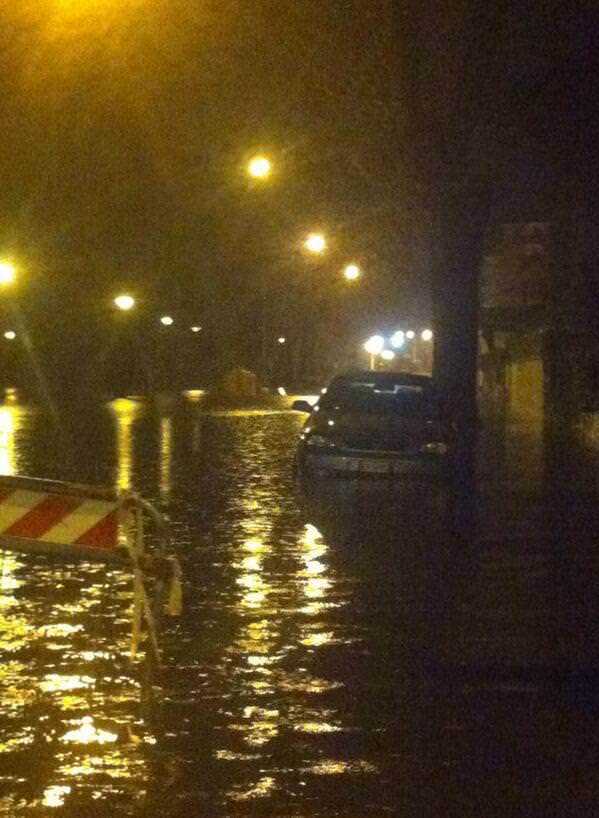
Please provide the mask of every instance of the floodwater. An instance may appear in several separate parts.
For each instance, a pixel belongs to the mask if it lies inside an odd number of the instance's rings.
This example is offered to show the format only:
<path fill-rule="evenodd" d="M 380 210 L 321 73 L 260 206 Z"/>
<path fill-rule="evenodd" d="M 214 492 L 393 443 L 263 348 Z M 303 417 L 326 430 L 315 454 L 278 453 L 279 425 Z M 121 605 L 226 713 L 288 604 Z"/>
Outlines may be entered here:
<path fill-rule="evenodd" d="M 534 464 L 530 455 L 524 496 L 513 485 L 491 501 L 480 546 L 448 540 L 446 491 L 433 485 L 409 482 L 389 485 L 386 480 L 324 481 L 303 493 L 292 479 L 290 464 L 302 417 L 292 412 L 201 413 L 201 404 L 187 402 L 164 412 L 139 399 L 48 413 L 16 404 L 0 408 L 0 472 L 114 485 L 139 491 L 168 515 L 184 574 L 184 616 L 167 623 L 162 639 L 164 669 L 151 704 L 141 695 L 141 668 L 128 660 L 131 581 L 123 572 L 101 566 L 55 563 L 0 551 L 0 815 L 93 818 L 101 816 L 339 818 L 597 815 L 598 720 L 597 542 L 590 502 L 582 498 L 557 535 L 537 492 L 532 498 Z"/>

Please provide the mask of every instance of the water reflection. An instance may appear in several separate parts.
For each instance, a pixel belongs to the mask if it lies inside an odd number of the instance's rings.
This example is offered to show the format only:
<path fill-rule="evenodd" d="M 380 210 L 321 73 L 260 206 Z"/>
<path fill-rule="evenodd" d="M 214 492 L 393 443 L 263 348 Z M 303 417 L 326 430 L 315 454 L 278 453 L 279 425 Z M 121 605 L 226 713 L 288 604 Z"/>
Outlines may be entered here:
<path fill-rule="evenodd" d="M 132 475 L 134 466 L 133 453 L 133 429 L 135 422 L 143 415 L 143 407 L 138 401 L 122 398 L 112 401 L 109 405 L 116 421 L 116 443 L 117 463 L 116 486 L 122 490 L 128 490 L 132 488 Z"/>
<path fill-rule="evenodd" d="M 292 802 L 296 814 L 345 814 L 328 802 L 342 802 L 349 790 L 376 785 L 380 765 L 376 750 L 386 728 L 378 700 L 379 680 L 365 669 L 381 655 L 380 676 L 391 679 L 386 665 L 389 643 L 376 644 L 364 624 L 368 582 L 373 579 L 373 565 L 353 562 L 361 553 L 354 539 L 345 551 L 339 531 L 365 532 L 368 522 L 352 530 L 337 498 L 312 507 L 298 504 L 289 466 L 301 418 L 290 412 L 204 415 L 193 404 L 164 416 L 146 411 L 141 401 L 117 400 L 108 407 L 116 433 L 104 443 L 105 475 L 116 461 L 115 481 L 120 488 L 142 488 L 148 496 L 168 502 L 177 544 L 185 564 L 186 608 L 183 619 L 165 634 L 164 702 L 149 722 L 141 718 L 139 680 L 127 664 L 130 591 L 128 576 L 97 566 L 58 566 L 5 555 L 0 572 L 0 626 L 6 652 L 0 675 L 2 749 L 11 818 L 27 814 L 19 789 L 23 768 L 34 783 L 27 804 L 56 814 L 178 816 L 262 813 L 287 818 Z M 20 456 L 27 469 L 28 424 L 6 446 L 14 469 Z M 176 440 L 187 441 L 188 462 L 173 455 Z M 367 795 L 374 814 L 385 814 L 379 795 Z M 87 452 L 81 452 L 83 474 Z"/>
<path fill-rule="evenodd" d="M 12 554 L 4 551 L 0 551 L 0 650 L 5 654 L 17 652 L 27 644 L 28 636 L 33 630 L 26 617 L 20 615 L 20 608 L 16 593 L 26 582 L 18 576 L 19 569 L 24 569 L 24 562 Z"/>
<path fill-rule="evenodd" d="M 116 460 L 115 479 L 120 486 L 141 488 L 149 497 L 167 499 L 177 545 L 185 563 L 186 601 L 184 618 L 166 631 L 162 707 L 141 710 L 139 680 L 128 664 L 129 577 L 96 565 L 63 566 L 0 553 L 0 759 L 2 766 L 0 813 L 15 818 L 31 815 L 180 817 L 186 815 L 336 816 L 426 814 L 470 814 L 469 805 L 460 801 L 464 780 L 476 789 L 491 769 L 493 798 L 501 785 L 512 793 L 518 772 L 506 753 L 506 736 L 518 735 L 527 753 L 534 734 L 538 697 L 512 715 L 520 692 L 510 685 L 500 707 L 488 688 L 476 699 L 476 685 L 439 683 L 438 654 L 431 669 L 429 649 L 456 625 L 435 626 L 425 565 L 443 534 L 444 497 L 420 485 L 391 487 L 378 481 L 329 481 L 303 499 L 296 494 L 289 467 L 301 419 L 293 413 L 207 415 L 189 403 L 165 417 L 145 411 L 142 401 L 117 401 L 101 416 L 117 430 L 112 438 L 96 436 L 96 420 L 89 419 L 88 439 L 99 440 L 92 453 L 83 447 L 72 480 L 94 473 L 110 475 Z M 476 608 L 466 606 L 457 621 L 460 635 L 476 631 L 476 655 L 497 650 L 497 622 L 504 622 L 507 600 L 526 614 L 511 624 L 510 646 L 530 645 L 530 628 L 546 635 L 549 606 L 533 610 L 530 601 L 554 590 L 540 570 L 544 559 L 532 541 L 530 554 L 481 554 L 485 576 L 468 592 L 476 595 Z M 12 405 L 16 411 L 0 416 L 0 456 L 5 472 L 29 472 L 32 463 L 53 469 L 56 453 L 45 447 L 45 415 Z M 588 593 L 584 611 L 595 611 L 593 549 L 571 582 Z M 596 723 L 585 713 L 575 724 L 591 743 Z M 566 722 L 549 716 L 541 731 L 551 738 Z M 520 792 L 528 794 L 530 765 L 524 764 Z M 187 455 L 173 456 L 176 440 L 186 441 Z M 559 768 L 538 786 L 547 794 Z M 420 810 L 422 793 L 437 799 Z M 592 780 L 591 764 L 583 772 L 576 780 Z M 448 643 L 460 660 L 461 640 Z M 527 558 L 536 570 L 522 577 Z M 534 762 L 542 766 L 547 754 L 538 752 Z"/>
<path fill-rule="evenodd" d="M 38 805 L 59 814 L 76 795 L 86 815 L 86 798 L 101 803 L 117 792 L 143 792 L 148 767 L 139 746 L 150 743 L 154 737 L 136 713 L 141 689 L 128 659 L 130 583 L 128 574 L 96 564 L 66 565 L 0 551 L 0 648 L 5 656 L 0 671 L 0 755 L 4 767 L 3 786 L 16 792 L 2 802 L 12 818 Z M 44 453 L 34 449 L 39 440 L 43 444 L 44 415 L 13 404 L 0 408 L 0 468 L 5 475 L 30 471 L 30 453 L 38 464 Z M 140 406 L 133 401 L 116 401 L 110 406 L 116 420 L 117 482 L 122 489 L 131 486 L 134 465 L 134 422 L 140 415 Z M 18 794 L 22 782 L 32 779 L 26 802 Z M 80 791 L 82 777 L 98 786 Z M 113 452 L 105 451 L 106 463 L 111 463 Z"/>
<path fill-rule="evenodd" d="M 0 406 L 0 475 L 11 476 L 17 474 L 19 470 L 19 456 L 17 440 L 23 429 L 28 414 L 27 410 L 20 406 L 11 404 L 11 405 Z"/>
<path fill-rule="evenodd" d="M 60 785 L 54 785 L 46 789 L 43 796 L 42 805 L 48 807 L 55 808 L 63 806 L 65 802 L 65 797 L 70 793 L 72 788 L 70 786 Z"/>
<path fill-rule="evenodd" d="M 237 595 L 231 600 L 231 612 L 238 623 L 236 637 L 225 650 L 222 673 L 227 682 L 222 694 L 222 715 L 226 718 L 230 740 L 216 746 L 213 754 L 216 761 L 242 764 L 236 782 L 227 789 L 227 800 L 235 802 L 274 798 L 286 791 L 288 773 L 272 763 L 273 750 L 283 741 L 289 752 L 296 753 L 305 741 L 344 731 L 337 710 L 318 701 L 340 687 L 336 680 L 319 677 L 311 666 L 316 653 L 333 643 L 347 641 L 329 615 L 347 604 L 347 597 L 337 592 L 336 582 L 327 561 L 329 548 L 319 530 L 312 524 L 301 524 L 273 475 L 260 467 L 268 440 L 266 423 L 258 427 L 254 418 L 244 418 L 246 433 L 238 436 L 242 421 L 236 418 L 231 455 L 238 460 L 239 475 L 245 479 L 231 487 L 228 537 L 230 545 L 227 549 Z M 294 516 L 294 528 L 282 522 L 291 512 Z"/>
<path fill-rule="evenodd" d="M 117 734 L 96 728 L 92 717 L 86 716 L 81 719 L 72 721 L 71 724 L 80 725 L 76 729 L 72 729 L 62 736 L 62 742 L 70 742 L 78 744 L 85 744 L 96 743 L 100 744 L 117 742 Z"/>
<path fill-rule="evenodd" d="M 171 491 L 173 452 L 173 419 L 169 416 L 163 416 L 160 420 L 160 497 L 163 502 L 168 502 Z"/>
<path fill-rule="evenodd" d="M 326 567 L 319 558 L 327 553 L 328 548 L 324 543 L 320 531 L 312 524 L 308 523 L 305 527 L 303 534 L 300 540 L 300 555 L 304 565 L 299 572 L 303 594 L 306 598 L 306 602 L 301 609 L 303 613 L 310 615 L 318 614 L 328 605 L 332 604 L 327 598 L 327 593 L 331 588 L 331 582 L 325 575 Z"/>

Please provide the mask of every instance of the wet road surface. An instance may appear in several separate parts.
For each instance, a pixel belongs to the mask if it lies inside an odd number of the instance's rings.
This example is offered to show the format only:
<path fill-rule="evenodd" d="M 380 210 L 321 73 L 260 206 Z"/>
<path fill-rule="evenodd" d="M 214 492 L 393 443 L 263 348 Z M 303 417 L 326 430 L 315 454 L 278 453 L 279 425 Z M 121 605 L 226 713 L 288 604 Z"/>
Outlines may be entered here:
<path fill-rule="evenodd" d="M 302 416 L 288 412 L 203 413 L 191 402 L 164 414 L 142 401 L 121 401 L 53 415 L 19 405 L 0 408 L 0 472 L 106 484 L 138 490 L 168 514 L 185 574 L 185 609 L 182 618 L 169 624 L 163 639 L 165 669 L 155 704 L 141 703 L 138 672 L 128 661 L 131 584 L 125 573 L 99 566 L 62 564 L 0 552 L 0 814 L 8 816 L 186 816 L 275 816 L 281 818 L 416 816 L 597 815 L 597 575 L 595 521 L 584 498 L 559 543 L 529 473 L 486 502 L 483 542 L 475 553 L 447 542 L 446 491 L 423 483 L 329 480 L 304 493 L 292 481 L 290 463 Z"/>

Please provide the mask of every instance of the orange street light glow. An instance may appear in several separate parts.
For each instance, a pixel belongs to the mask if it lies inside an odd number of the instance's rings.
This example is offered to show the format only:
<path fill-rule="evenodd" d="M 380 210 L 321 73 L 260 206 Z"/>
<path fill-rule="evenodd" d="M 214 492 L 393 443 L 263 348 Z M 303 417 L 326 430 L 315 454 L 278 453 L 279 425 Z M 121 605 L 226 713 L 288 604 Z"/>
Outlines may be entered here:
<path fill-rule="evenodd" d="M 0 284 L 3 285 L 10 284 L 14 282 L 17 273 L 15 265 L 9 261 L 4 260 L 0 262 Z"/>
<path fill-rule="evenodd" d="M 132 309 L 135 305 L 135 299 L 131 296 L 127 294 L 123 294 L 114 298 L 114 303 L 118 309 L 124 311 L 128 311 Z"/>
<path fill-rule="evenodd" d="M 381 353 L 384 348 L 385 342 L 384 338 L 379 335 L 374 335 L 365 342 L 364 348 L 369 354 L 373 355 L 377 355 Z"/>
<path fill-rule="evenodd" d="M 327 247 L 326 239 L 322 233 L 310 233 L 307 237 L 304 243 L 305 248 L 310 252 L 314 254 L 321 254 Z"/>
<path fill-rule="evenodd" d="M 263 179 L 269 176 L 272 170 L 272 165 L 269 159 L 263 156 L 257 156 L 252 158 L 248 164 L 248 172 L 251 177 L 258 179 Z"/>
<path fill-rule="evenodd" d="M 361 275 L 361 271 L 358 265 L 353 263 L 347 265 L 344 269 L 344 277 L 349 281 L 353 281 L 358 279 Z"/>

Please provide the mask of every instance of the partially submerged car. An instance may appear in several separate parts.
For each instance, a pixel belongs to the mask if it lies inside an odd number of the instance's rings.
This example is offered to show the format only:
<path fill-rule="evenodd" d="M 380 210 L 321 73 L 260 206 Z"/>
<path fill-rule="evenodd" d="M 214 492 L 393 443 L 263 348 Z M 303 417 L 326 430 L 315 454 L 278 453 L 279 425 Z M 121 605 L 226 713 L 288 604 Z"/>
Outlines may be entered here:
<path fill-rule="evenodd" d="M 294 463 L 300 476 L 314 474 L 367 474 L 390 475 L 414 474 L 445 476 L 449 471 L 452 449 L 452 426 L 445 416 L 435 384 L 429 376 L 393 372 L 359 371 L 336 376 L 314 407 L 304 401 L 296 401 L 291 408 L 310 413 L 301 435 Z"/>

